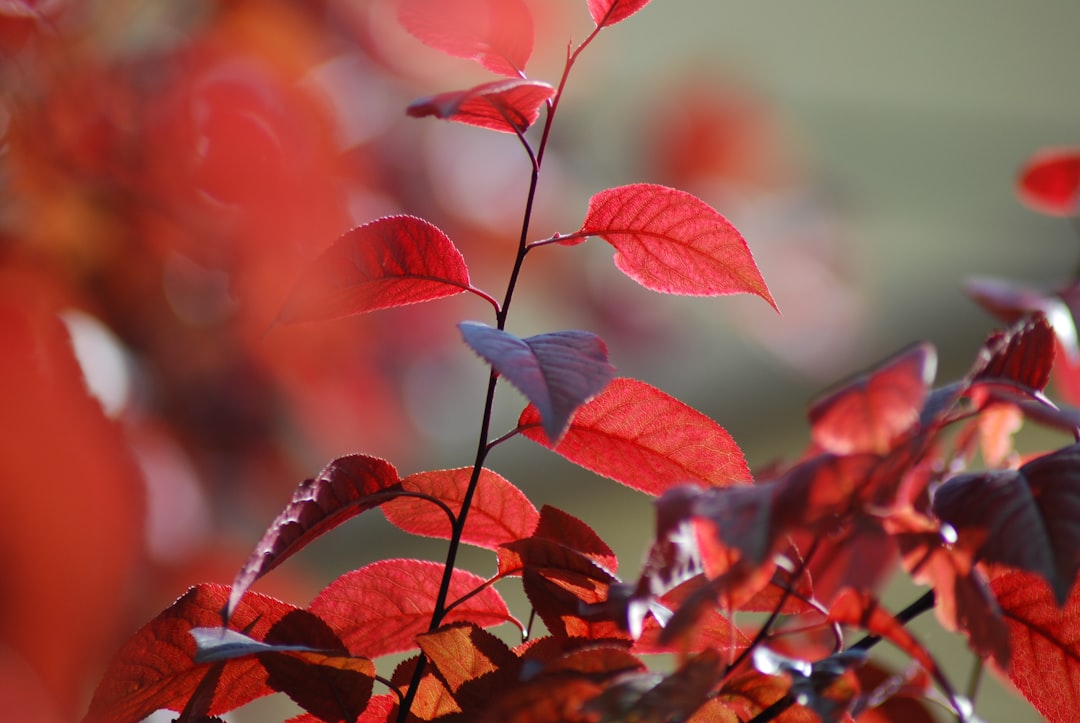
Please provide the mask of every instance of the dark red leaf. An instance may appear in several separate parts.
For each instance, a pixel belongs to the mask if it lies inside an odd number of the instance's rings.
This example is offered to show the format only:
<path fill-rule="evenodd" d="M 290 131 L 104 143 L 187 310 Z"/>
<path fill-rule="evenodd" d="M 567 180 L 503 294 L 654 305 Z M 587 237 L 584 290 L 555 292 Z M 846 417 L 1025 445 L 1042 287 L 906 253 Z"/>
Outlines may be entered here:
<path fill-rule="evenodd" d="M 586 677 L 564 675 L 560 676 L 541 676 L 532 680 L 527 680 L 515 686 L 512 691 L 495 699 L 482 716 L 477 719 L 477 723 L 595 723 L 596 716 L 583 711 L 584 705 L 603 691 L 602 685 Z"/>
<path fill-rule="evenodd" d="M 565 546 L 583 555 L 613 574 L 617 572 L 618 562 L 616 555 L 591 527 L 581 520 L 559 509 L 546 505 L 540 510 L 540 517 L 533 536 L 537 538 L 550 540 Z"/>
<path fill-rule="evenodd" d="M 1023 203 L 1034 210 L 1053 216 L 1071 216 L 1080 212 L 1080 148 L 1052 148 L 1041 150 L 1029 159 L 1020 173 L 1017 183 L 1017 193 Z"/>
<path fill-rule="evenodd" d="M 742 236 L 726 219 L 700 199 L 683 191 L 658 185 L 641 183 L 609 189 L 590 198 L 588 212 L 579 233 L 602 237 L 616 249 L 615 264 L 624 273 L 646 288 L 663 293 L 698 296 L 714 296 L 738 293 L 753 293 L 777 308 Z"/>
<path fill-rule="evenodd" d="M 218 627 L 229 589 L 222 585 L 205 584 L 194 587 L 132 636 L 114 657 L 95 692 L 84 723 L 116 723 L 120 721 L 139 721 L 159 709 L 182 710 L 214 663 L 195 663 L 196 642 L 190 631 L 194 628 Z M 222 671 L 214 702 L 207 713 L 217 715 L 274 692 L 266 683 L 266 675 L 261 665 L 251 657 L 228 661 Z M 263 638 L 274 624 L 296 608 L 268 597 L 253 593 L 240 602 L 231 618 L 230 629 L 243 631 L 256 640 Z"/>
<path fill-rule="evenodd" d="M 1062 297 L 1067 291 L 1052 292 L 1045 289 L 1019 285 L 1013 282 L 990 278 L 974 278 L 966 281 L 964 285 L 965 292 L 990 313 L 1010 325 L 1034 313 L 1042 313 L 1051 324 L 1059 341 L 1068 352 L 1068 357 L 1075 358 L 1078 354 L 1078 347 L 1076 326 L 1069 306 Z"/>
<path fill-rule="evenodd" d="M 433 614 L 443 570 L 443 564 L 427 561 L 398 559 L 381 561 L 344 574 L 321 591 L 309 607 L 310 611 L 326 621 L 354 655 L 371 658 L 418 648 L 415 636 L 427 631 Z M 486 587 L 454 608 L 444 617 L 443 623 L 470 622 L 484 628 L 511 621 L 521 627 L 513 618 L 501 596 L 492 587 Z M 485 585 L 483 578 L 462 569 L 453 571 L 449 592 L 450 603 Z"/>
<path fill-rule="evenodd" d="M 657 681 L 653 675 L 637 676 L 623 680 L 608 688 L 604 695 L 591 702 L 585 709 L 603 715 L 602 720 L 665 721 L 685 721 L 705 703 L 710 693 L 723 677 L 724 665 L 716 651 L 709 650 L 684 660 L 677 670 Z"/>
<path fill-rule="evenodd" d="M 356 314 L 432 300 L 472 290 L 466 265 L 460 252 L 442 231 L 429 222 L 411 216 L 400 215 L 381 218 L 348 231 L 331 244 L 300 276 L 278 316 L 278 322 L 285 323 L 328 320 Z"/>
<path fill-rule="evenodd" d="M 493 72 L 516 78 L 524 70 L 533 50 L 534 34 L 532 16 L 524 0 L 398 0 L 397 12 L 399 21 L 408 32 L 427 45 L 453 56 L 474 60 Z"/>
<path fill-rule="evenodd" d="M 407 113 L 413 117 L 434 116 L 438 118 L 508 133 L 523 133 L 537 120 L 541 107 L 555 94 L 555 89 L 547 83 L 518 79 L 491 82 L 465 90 L 448 92 L 417 100 L 408 106 Z"/>
<path fill-rule="evenodd" d="M 823 450 L 837 454 L 869 452 L 884 454 L 917 422 L 936 370 L 936 352 L 929 343 L 921 343 L 901 353 L 814 402 L 809 409 L 812 439 Z"/>
<path fill-rule="evenodd" d="M 588 9 L 593 20 L 598 27 L 609 27 L 629 17 L 645 6 L 651 0 L 587 0 Z"/>
<path fill-rule="evenodd" d="M 1029 571 L 1043 577 L 1053 589 L 1059 604 L 1064 604 L 1080 567 L 1080 445 L 1074 445 L 1035 459 L 1017 469 L 958 475 L 948 480 L 937 489 L 933 502 L 934 514 L 957 530 L 959 546 L 974 553 L 979 559 Z"/>
<path fill-rule="evenodd" d="M 565 331 L 542 334 L 521 339 L 507 332 L 475 322 L 462 322 L 458 325 L 467 344 L 522 393 L 539 412 L 548 439 L 557 440 L 562 436 L 572 415 L 582 404 L 604 389 L 614 376 L 614 368 L 608 363 L 606 343 L 594 334 L 582 331 Z"/>
<path fill-rule="evenodd" d="M 1032 391 L 1042 391 L 1049 381 L 1055 355 L 1055 333 L 1046 316 L 1040 313 L 1014 324 L 1007 332 L 994 333 L 984 344 L 973 377 L 973 382 L 1012 383 Z"/>
<path fill-rule="evenodd" d="M 397 470 L 385 460 L 364 455 L 350 455 L 333 461 L 322 470 L 316 478 L 307 480 L 298 487 L 289 503 L 271 524 L 235 578 L 224 615 L 227 619 L 240 599 L 255 581 L 309 543 L 351 518 L 400 494 L 401 488 Z"/>
<path fill-rule="evenodd" d="M 466 624 L 458 624 L 444 627 L 434 632 L 422 634 L 418 638 L 420 648 L 429 661 L 433 664 L 443 682 L 452 693 L 458 693 L 463 686 L 485 676 L 516 667 L 519 661 L 512 651 L 498 638 L 474 625 Z"/>
<path fill-rule="evenodd" d="M 471 505 L 461 538 L 462 542 L 493 550 L 505 543 L 531 536 L 541 516 L 523 492 L 503 477 L 487 469 L 483 469 Z M 383 503 L 381 508 L 388 521 L 409 533 L 450 540 L 451 524 L 444 511 L 429 500 L 408 496 L 401 496 Z M 472 467 L 425 472 L 408 476 L 401 481 L 402 490 L 435 498 L 446 504 L 455 515 L 459 513 L 472 473 Z"/>
<path fill-rule="evenodd" d="M 991 581 L 991 587 L 1004 613 L 1011 636 L 1013 658 L 1008 674 L 1013 683 L 1047 720 L 1056 723 L 1075 721 L 1080 705 L 1080 588 L 1074 588 L 1063 606 L 1056 601 L 1053 593 L 1043 580 L 1028 573 L 1008 572 Z"/>
<path fill-rule="evenodd" d="M 877 599 L 869 594 L 847 589 L 839 594 L 829 608 L 829 620 L 836 623 L 857 628 L 886 639 L 922 665 L 924 669 L 936 678 L 941 675 L 936 663 L 925 646 L 917 640 L 911 632 L 889 612 L 882 607 Z"/>
<path fill-rule="evenodd" d="M 567 431 L 553 451 L 581 466 L 633 488 L 654 495 L 681 483 L 692 482 L 721 486 L 743 483 L 751 480 L 751 474 L 741 451 L 729 434 L 710 418 L 646 383 L 626 378 L 616 378 L 599 395 L 578 409 Z M 531 405 L 520 415 L 519 424 L 527 438 L 550 447 L 548 439 L 539 427 L 540 413 Z"/>

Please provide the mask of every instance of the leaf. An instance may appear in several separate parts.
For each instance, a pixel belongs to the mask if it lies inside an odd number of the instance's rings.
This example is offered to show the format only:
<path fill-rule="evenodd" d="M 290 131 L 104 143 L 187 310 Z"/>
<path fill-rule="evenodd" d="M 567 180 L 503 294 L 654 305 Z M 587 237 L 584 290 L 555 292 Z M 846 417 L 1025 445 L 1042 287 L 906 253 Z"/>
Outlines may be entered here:
<path fill-rule="evenodd" d="M 438 118 L 508 133 L 522 133 L 537 121 L 541 107 L 555 94 L 555 88 L 546 83 L 519 79 L 490 82 L 466 90 L 448 92 L 420 99 L 410 104 L 407 109 L 407 115 L 414 117 L 434 116 Z"/>
<path fill-rule="evenodd" d="M 614 368 L 608 363 L 606 344 L 597 335 L 582 331 L 565 331 L 542 334 L 521 339 L 505 331 L 474 322 L 463 322 L 458 325 L 466 343 L 523 394 L 540 413 L 544 429 L 549 439 L 558 440 L 565 430 L 571 416 L 582 404 L 604 389 L 614 376 Z"/>
<path fill-rule="evenodd" d="M 760 296 L 778 310 L 741 234 L 726 219 L 700 199 L 683 191 L 658 185 L 641 183 L 604 190 L 592 197 L 579 234 L 599 236 L 616 248 L 615 264 L 624 273 L 646 288 L 663 293 L 699 296 L 714 296 L 745 292 Z"/>
<path fill-rule="evenodd" d="M 593 20 L 599 28 L 609 27 L 631 16 L 645 6 L 651 0 L 587 0 L 588 9 Z"/>
<path fill-rule="evenodd" d="M 118 721 L 139 721 L 159 709 L 182 710 L 214 663 L 195 663 L 196 641 L 190 633 L 192 629 L 215 627 L 221 624 L 220 612 L 228 596 L 229 589 L 224 585 L 203 584 L 194 587 L 128 639 L 110 663 L 94 695 L 83 723 L 114 723 Z M 266 673 L 255 659 L 247 658 L 226 662 L 209 715 L 217 715 L 274 692 L 266 683 Z M 253 593 L 239 603 L 230 622 L 233 630 L 243 630 L 249 638 L 257 640 L 265 636 L 274 624 L 296 608 L 271 598 Z"/>
<path fill-rule="evenodd" d="M 1013 655 L 1008 674 L 1013 683 L 1050 723 L 1065 723 L 1076 719 L 1076 711 L 1080 709 L 1080 588 L 1074 588 L 1064 605 L 1057 602 L 1053 593 L 1044 581 L 1028 573 L 1008 572 L 991 581 L 991 587 L 1003 611 L 1010 631 Z"/>
<path fill-rule="evenodd" d="M 498 638 L 474 625 L 458 624 L 444 627 L 435 632 L 422 634 L 418 640 L 420 648 L 429 661 L 433 664 L 443 682 L 451 692 L 456 693 L 465 685 L 483 677 L 516 667 L 518 660 L 511 650 Z"/>
<path fill-rule="evenodd" d="M 472 289 L 464 260 L 460 252 L 442 231 L 427 221 L 406 214 L 381 218 L 350 230 L 341 236 L 303 271 L 278 316 L 279 323 L 321 321 L 452 296 Z"/>
<path fill-rule="evenodd" d="M 503 477 L 488 469 L 482 469 L 461 538 L 462 542 L 489 549 L 496 549 L 504 543 L 531 536 L 541 516 L 524 493 Z M 405 531 L 413 534 L 450 540 L 451 524 L 444 511 L 429 500 L 407 496 L 401 496 L 383 503 L 381 508 L 388 521 Z M 403 490 L 433 497 L 446 504 L 455 515 L 459 513 L 473 471 L 471 467 L 418 473 L 404 478 L 401 483 Z"/>
<path fill-rule="evenodd" d="M 993 333 L 982 347 L 973 377 L 975 382 L 1011 383 L 1031 391 L 1042 391 L 1049 381 L 1055 354 L 1055 333 L 1045 315 L 1038 313 L 1015 324 L 1006 332 Z"/>
<path fill-rule="evenodd" d="M 974 553 L 978 559 L 1028 571 L 1041 576 L 1049 583 L 1059 604 L 1064 604 L 1080 567 L 1080 445 L 1073 445 L 1035 459 L 1017 469 L 958 475 L 948 480 L 937 489 L 933 501 L 934 513 L 958 531 L 957 545 Z"/>
<path fill-rule="evenodd" d="M 935 678 L 940 677 L 940 672 L 936 663 L 928 651 L 901 622 L 881 606 L 878 600 L 871 595 L 849 588 L 839 593 L 829 608 L 829 621 L 843 625 L 855 627 L 888 640 L 916 661 Z"/>
<path fill-rule="evenodd" d="M 400 481 L 396 469 L 384 460 L 364 455 L 351 455 L 334 460 L 321 471 L 317 477 L 301 483 L 284 509 L 271 524 L 235 578 L 223 615 L 227 620 L 243 595 L 255 581 L 312 541 L 351 518 L 401 493 Z"/>
<path fill-rule="evenodd" d="M 517 77 L 524 71 L 533 49 L 533 19 L 528 7 L 522 0 L 398 0 L 397 9 L 398 20 L 408 32 L 425 44 L 452 56 L 474 60 L 492 72 L 511 77 Z"/>
<path fill-rule="evenodd" d="M 1033 313 L 1040 313 L 1045 316 L 1053 328 L 1058 339 L 1066 350 L 1069 358 L 1075 359 L 1079 353 L 1076 327 L 1071 310 L 1063 297 L 1068 291 L 1051 292 L 1040 288 L 1018 285 L 1013 282 L 990 278 L 971 278 L 964 283 L 965 293 L 996 317 L 1011 325 Z"/>
<path fill-rule="evenodd" d="M 433 614 L 443 570 L 443 564 L 427 561 L 398 559 L 380 561 L 344 574 L 321 591 L 309 607 L 309 611 L 326 621 L 354 655 L 370 658 L 417 649 L 416 635 L 427 631 Z M 521 627 L 513 618 L 501 597 L 493 588 L 484 587 L 480 592 L 451 609 L 443 619 L 443 623 L 470 622 L 484 628 L 510 621 Z M 468 571 L 455 568 L 451 580 L 448 600 L 452 602 L 485 585 L 484 579 Z"/>
<path fill-rule="evenodd" d="M 1053 216 L 1072 216 L 1080 212 L 1080 148 L 1044 148 L 1030 158 L 1021 171 L 1017 183 L 1017 194 L 1024 204 L 1036 211 Z"/>
<path fill-rule="evenodd" d="M 836 454 L 851 454 L 865 452 L 884 454 L 891 450 L 897 441 L 917 423 L 936 371 L 936 352 L 931 344 L 921 343 L 899 354 L 815 401 L 809 409 L 812 439 L 823 450 Z"/>
<path fill-rule="evenodd" d="M 575 464 L 648 494 L 656 495 L 673 486 L 691 481 L 708 485 L 723 486 L 748 482 L 752 477 L 741 450 L 727 432 L 710 418 L 646 383 L 628 378 L 616 378 L 596 397 L 579 408 L 568 429 L 553 450 Z M 527 438 L 549 447 L 553 447 L 539 427 L 540 413 L 531 405 L 522 412 L 518 423 Z"/>
<path fill-rule="evenodd" d="M 541 508 L 539 520 L 532 537 L 553 541 L 567 547 L 588 558 L 612 574 L 618 571 L 618 561 L 616 555 L 591 527 L 578 518 L 553 506 L 545 505 Z"/>

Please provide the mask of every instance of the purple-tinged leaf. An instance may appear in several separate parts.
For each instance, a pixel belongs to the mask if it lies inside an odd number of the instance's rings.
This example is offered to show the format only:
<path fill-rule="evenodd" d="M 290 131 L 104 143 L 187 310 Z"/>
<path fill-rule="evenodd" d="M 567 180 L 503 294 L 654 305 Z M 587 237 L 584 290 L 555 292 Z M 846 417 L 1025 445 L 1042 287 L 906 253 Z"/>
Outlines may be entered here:
<path fill-rule="evenodd" d="M 614 368 L 607 362 L 607 347 L 597 335 L 582 331 L 565 331 L 542 334 L 521 339 L 507 332 L 474 322 L 461 322 L 459 327 L 466 343 L 523 394 L 539 412 L 545 432 L 550 440 L 559 440 L 565 432 L 571 416 L 584 403 L 603 390 L 614 376 Z"/>
<path fill-rule="evenodd" d="M 1013 325 L 1007 332 L 995 332 L 983 345 L 973 378 L 974 382 L 1011 383 L 1029 391 L 1042 391 L 1049 381 L 1055 354 L 1055 333 L 1045 315 L 1039 313 Z"/>
<path fill-rule="evenodd" d="M 284 509 L 271 524 L 235 578 L 223 615 L 227 620 L 243 595 L 256 580 L 312 541 L 351 518 L 402 493 L 396 468 L 384 460 L 364 455 L 351 455 L 334 460 L 314 478 L 301 483 Z"/>
<path fill-rule="evenodd" d="M 438 118 L 507 133 L 523 133 L 537 120 L 541 107 L 555 94 L 555 89 L 547 83 L 518 79 L 491 82 L 465 90 L 448 92 L 420 99 L 410 104 L 407 109 L 408 116 L 417 117 L 434 116 Z"/>
<path fill-rule="evenodd" d="M 278 316 L 278 322 L 285 323 L 327 320 L 451 296 L 473 289 L 463 257 L 445 233 L 429 222 L 412 216 L 400 215 L 381 218 L 348 231 L 331 244 L 300 276 Z"/>

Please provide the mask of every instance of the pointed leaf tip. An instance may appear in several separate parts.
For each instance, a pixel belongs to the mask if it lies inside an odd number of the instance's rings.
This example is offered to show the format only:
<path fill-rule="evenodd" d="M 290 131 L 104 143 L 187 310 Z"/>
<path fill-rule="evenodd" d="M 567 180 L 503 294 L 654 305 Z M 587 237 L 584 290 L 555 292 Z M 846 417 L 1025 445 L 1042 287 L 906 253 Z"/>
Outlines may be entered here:
<path fill-rule="evenodd" d="M 397 0 L 397 17 L 402 26 L 411 34 L 425 44 L 452 56 L 474 60 L 492 72 L 511 77 L 518 77 L 524 70 L 533 50 L 534 36 L 533 18 L 527 4 L 522 0 Z"/>
<path fill-rule="evenodd" d="M 602 237 L 616 249 L 615 262 L 617 268 L 646 288 L 663 293 L 696 296 L 716 296 L 740 293 L 752 293 L 762 298 L 779 311 L 743 237 L 729 221 L 703 201 L 689 193 L 660 185 L 641 183 L 604 190 L 592 197 L 580 233 Z"/>
<path fill-rule="evenodd" d="M 438 118 L 507 133 L 522 133 L 536 121 L 545 102 L 554 95 L 555 89 L 547 83 L 517 79 L 496 81 L 461 91 L 448 92 L 417 100 L 408 106 L 407 113 L 413 117 L 434 116 Z"/>
<path fill-rule="evenodd" d="M 650 2 L 650 0 L 587 0 L 588 9 L 595 24 L 599 27 L 609 27 L 629 17 L 637 12 Z"/>
<path fill-rule="evenodd" d="M 1080 213 L 1080 147 L 1043 149 L 1030 158 L 1021 171 L 1017 183 L 1017 193 L 1021 202 L 1033 210 L 1052 216 L 1074 216 Z"/>

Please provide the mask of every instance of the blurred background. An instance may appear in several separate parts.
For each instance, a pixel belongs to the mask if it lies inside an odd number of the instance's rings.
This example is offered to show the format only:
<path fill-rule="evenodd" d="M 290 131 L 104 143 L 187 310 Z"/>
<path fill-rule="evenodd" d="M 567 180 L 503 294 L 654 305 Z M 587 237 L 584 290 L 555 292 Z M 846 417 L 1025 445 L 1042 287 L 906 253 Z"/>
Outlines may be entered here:
<path fill-rule="evenodd" d="M 321 324 L 275 327 L 272 322 L 300 267 L 349 227 L 395 212 L 425 217 L 447 232 L 466 256 L 474 284 L 501 298 L 516 244 L 529 165 L 514 137 L 403 114 L 413 99 L 494 79 L 477 65 L 428 50 L 397 26 L 391 0 L 13 0 L 0 6 L 0 303 L 0 719 L 50 723 L 80 718 L 108 659 L 127 636 L 197 581 L 228 582 L 296 484 L 339 455 L 360 452 L 386 457 L 403 473 L 470 464 L 487 371 L 460 341 L 455 321 L 490 320 L 490 310 L 473 296 Z M 1080 258 L 1077 235 L 1067 222 L 1034 214 L 1014 200 L 1016 170 L 1039 147 L 1080 143 L 1079 6 L 1074 0 L 875 3 L 667 0 L 604 32 L 574 68 L 548 150 L 531 238 L 577 230 L 593 192 L 638 180 L 677 186 L 708 201 L 742 230 L 784 315 L 754 297 L 692 300 L 652 295 L 614 270 L 605 243 L 531 253 L 508 327 L 519 335 L 577 327 L 601 333 L 620 374 L 644 379 L 709 414 L 733 433 L 754 468 L 797 455 L 806 441 L 805 405 L 822 389 L 919 339 L 937 345 L 943 381 L 963 373 L 994 321 L 962 294 L 970 276 L 996 276 L 1037 284 L 1062 282 Z M 612 543 L 632 579 L 652 528 L 650 500 L 584 473 L 527 441 L 513 441 L 494 452 L 490 464 L 533 496 L 584 518 Z M 325 537 L 255 588 L 304 606 L 323 585 L 352 567 L 389 556 L 443 557 L 443 544 L 410 541 L 372 513 Z M 570 37 L 579 42 L 592 29 L 584 1 L 533 0 L 536 45 L 528 76 L 556 83 Z M 1030 707 L 990 684 L 978 710 L 990 721 L 1036 719 Z M 919 633 L 954 650 L 958 685 L 967 680 L 964 644 L 930 625 Z M 496 428 L 511 429 L 524 402 L 509 388 L 500 395 Z M 490 573 L 493 560 L 478 554 L 465 562 Z"/>

